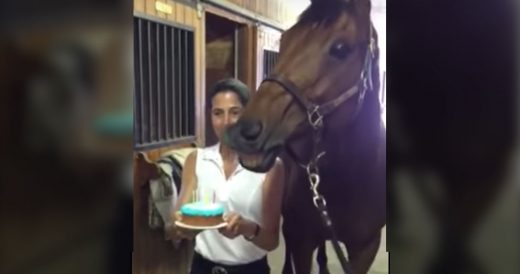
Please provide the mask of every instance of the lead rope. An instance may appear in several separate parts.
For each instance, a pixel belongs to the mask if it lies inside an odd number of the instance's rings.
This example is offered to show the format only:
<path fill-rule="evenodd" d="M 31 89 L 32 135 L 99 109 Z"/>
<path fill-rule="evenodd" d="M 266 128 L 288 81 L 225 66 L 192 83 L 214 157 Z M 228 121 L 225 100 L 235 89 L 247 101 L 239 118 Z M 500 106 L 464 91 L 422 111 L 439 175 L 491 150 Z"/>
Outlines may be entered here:
<path fill-rule="evenodd" d="M 310 162 L 305 167 L 313 194 L 313 203 L 318 210 L 322 219 L 323 223 L 330 233 L 334 250 L 345 274 L 352 274 L 353 272 L 340 246 L 338 238 L 332 222 L 329 216 L 326 204 L 326 199 L 319 193 L 318 188 L 320 182 L 320 178 L 318 166 L 318 162 L 321 157 L 325 155 L 325 151 L 319 152 L 318 146 L 321 140 L 323 128 L 323 116 L 319 111 L 318 105 L 313 108 L 308 110 L 308 116 L 309 122 L 313 128 L 313 154 Z"/>
<path fill-rule="evenodd" d="M 340 246 L 338 238 L 332 222 L 329 216 L 325 198 L 319 193 L 318 188 L 320 182 L 320 178 L 318 166 L 318 162 L 321 157 L 325 155 L 324 151 L 319 152 L 319 146 L 322 136 L 324 114 L 320 112 L 320 105 L 311 104 L 307 109 L 308 121 L 313 129 L 313 148 L 311 160 L 307 165 L 300 164 L 300 166 L 306 170 L 313 196 L 313 203 L 318 210 L 323 223 L 330 233 L 334 250 L 345 274 L 353 274 L 353 271 Z M 361 87 L 360 94 L 358 98 L 358 106 L 355 111 L 353 117 L 357 116 L 360 110 L 366 91 L 373 89 L 372 76 L 372 71 L 371 62 L 375 52 L 375 40 L 373 36 L 374 29 L 371 24 L 370 33 L 370 38 L 364 65 L 361 76 Z M 289 93 L 291 90 L 282 85 Z"/>

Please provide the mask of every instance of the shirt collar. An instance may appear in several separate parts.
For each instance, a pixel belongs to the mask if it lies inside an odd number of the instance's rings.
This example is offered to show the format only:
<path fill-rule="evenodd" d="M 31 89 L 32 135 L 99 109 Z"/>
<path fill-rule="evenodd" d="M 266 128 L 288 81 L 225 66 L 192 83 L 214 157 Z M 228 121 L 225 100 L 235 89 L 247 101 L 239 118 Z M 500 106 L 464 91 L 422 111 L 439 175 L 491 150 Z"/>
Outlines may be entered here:
<path fill-rule="evenodd" d="M 208 147 L 207 147 L 203 156 L 203 159 L 212 161 L 216 163 L 222 170 L 223 168 L 223 162 L 222 158 L 220 154 L 220 142 L 212 146 Z M 244 169 L 240 163 L 239 163 L 234 173 L 235 174 L 243 170 L 245 170 Z"/>
<path fill-rule="evenodd" d="M 203 157 L 203 159 L 208 160 L 217 160 L 215 161 L 220 162 L 222 161 L 221 156 L 219 152 L 220 148 L 220 143 L 218 143 L 214 145 L 206 148 Z"/>

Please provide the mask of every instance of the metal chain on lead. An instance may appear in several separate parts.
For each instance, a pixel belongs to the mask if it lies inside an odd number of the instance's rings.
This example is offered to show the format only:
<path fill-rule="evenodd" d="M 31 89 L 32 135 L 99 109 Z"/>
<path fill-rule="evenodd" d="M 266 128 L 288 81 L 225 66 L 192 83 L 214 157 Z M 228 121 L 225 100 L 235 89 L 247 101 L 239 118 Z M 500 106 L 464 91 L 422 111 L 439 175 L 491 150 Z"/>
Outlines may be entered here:
<path fill-rule="evenodd" d="M 319 106 L 314 106 L 313 108 L 308 110 L 308 119 L 310 124 L 313 128 L 313 148 L 312 157 L 310 161 L 305 168 L 307 173 L 308 178 L 310 183 L 310 188 L 313 193 L 313 201 L 315 206 L 319 209 L 319 205 L 326 205 L 325 198 L 319 193 L 318 188 L 320 181 L 318 166 L 318 160 L 326 153 L 323 151 L 318 153 L 318 145 L 321 140 L 321 131 L 323 128 L 323 116 L 319 110 Z"/>
<path fill-rule="evenodd" d="M 315 206 L 319 209 L 321 204 L 321 206 L 325 206 L 326 205 L 326 201 L 324 197 L 320 194 L 318 189 L 320 182 L 320 177 L 317 163 L 322 156 L 325 155 L 325 152 L 322 152 L 316 156 L 307 166 L 306 169 L 308 177 L 310 184 L 310 188 L 313 193 L 313 202 Z"/>

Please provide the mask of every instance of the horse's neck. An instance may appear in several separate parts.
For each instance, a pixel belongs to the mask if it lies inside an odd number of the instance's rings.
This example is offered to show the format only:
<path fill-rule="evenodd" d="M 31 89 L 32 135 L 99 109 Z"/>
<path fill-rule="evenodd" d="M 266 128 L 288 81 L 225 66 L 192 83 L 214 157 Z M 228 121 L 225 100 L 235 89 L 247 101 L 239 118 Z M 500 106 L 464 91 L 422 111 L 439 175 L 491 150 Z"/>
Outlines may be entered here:
<path fill-rule="evenodd" d="M 380 116 L 380 107 L 373 104 L 380 104 L 373 96 L 367 96 L 364 107 L 354 121 L 349 121 L 342 117 L 350 117 L 338 111 L 334 120 L 331 119 L 330 123 L 325 122 L 326 126 L 323 137 L 323 148 L 327 153 L 328 164 L 332 167 L 342 167 L 347 170 L 349 166 L 355 166 L 355 163 L 371 165 L 376 159 L 381 157 L 380 152 L 384 149 L 385 135 Z"/>
<path fill-rule="evenodd" d="M 366 109 L 362 109 L 354 119 L 346 119 L 345 117 L 352 117 L 352 111 L 343 111 L 340 109 L 329 119 L 325 121 L 325 126 L 323 138 L 323 144 L 332 148 L 338 145 L 343 149 L 335 149 L 339 152 L 343 152 L 343 153 L 359 149 L 363 149 L 378 142 L 382 134 L 381 129 L 382 122 L 381 121 L 379 106 L 373 106 L 379 102 L 365 102 Z"/>
<path fill-rule="evenodd" d="M 366 109 L 361 110 L 358 117 L 353 121 L 349 121 L 343 117 L 350 117 L 352 105 L 345 104 L 324 121 L 325 126 L 320 144 L 319 149 L 326 152 L 323 160 L 320 160 L 320 172 L 325 175 L 328 174 L 342 174 L 338 177 L 356 176 L 372 169 L 376 162 L 384 161 L 385 139 L 385 132 L 381 128 L 382 123 L 380 118 L 379 107 L 372 105 L 380 103 L 371 95 L 366 98 Z M 312 134 L 308 133 L 309 138 L 304 138 L 296 140 L 293 144 L 293 148 L 301 159 L 309 159 L 312 155 L 313 139 L 311 138 Z M 291 168 L 295 173 L 292 175 L 300 178 L 305 177 L 305 171 L 299 165 L 294 162 Z"/>

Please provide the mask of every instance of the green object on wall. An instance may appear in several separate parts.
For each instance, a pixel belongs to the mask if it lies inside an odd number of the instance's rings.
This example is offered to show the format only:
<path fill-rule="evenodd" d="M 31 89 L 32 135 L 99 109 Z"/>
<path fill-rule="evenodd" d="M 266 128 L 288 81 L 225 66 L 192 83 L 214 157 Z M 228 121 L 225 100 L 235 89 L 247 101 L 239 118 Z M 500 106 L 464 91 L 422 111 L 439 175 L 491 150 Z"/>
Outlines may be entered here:
<path fill-rule="evenodd" d="M 97 118 L 94 124 L 95 131 L 103 135 L 118 136 L 125 137 L 133 135 L 133 112 L 125 112 L 121 113 L 106 114 L 101 116 L 102 117 Z"/>

